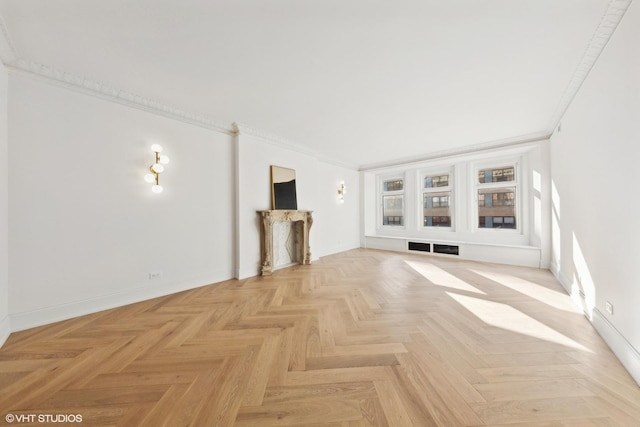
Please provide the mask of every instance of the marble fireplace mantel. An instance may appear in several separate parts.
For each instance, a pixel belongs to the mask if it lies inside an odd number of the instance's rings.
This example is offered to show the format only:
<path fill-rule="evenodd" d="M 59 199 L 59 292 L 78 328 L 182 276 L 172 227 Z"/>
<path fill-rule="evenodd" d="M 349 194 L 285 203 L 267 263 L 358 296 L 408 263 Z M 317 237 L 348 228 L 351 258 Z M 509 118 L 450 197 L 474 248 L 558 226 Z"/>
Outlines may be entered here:
<path fill-rule="evenodd" d="M 261 218 L 261 271 L 262 275 L 271 275 L 274 268 L 274 234 L 273 232 L 274 224 L 278 222 L 290 222 L 294 223 L 296 246 L 296 261 L 301 264 L 311 264 L 311 255 L 309 241 L 309 231 L 313 223 L 312 211 L 298 210 L 263 210 L 257 211 Z"/>

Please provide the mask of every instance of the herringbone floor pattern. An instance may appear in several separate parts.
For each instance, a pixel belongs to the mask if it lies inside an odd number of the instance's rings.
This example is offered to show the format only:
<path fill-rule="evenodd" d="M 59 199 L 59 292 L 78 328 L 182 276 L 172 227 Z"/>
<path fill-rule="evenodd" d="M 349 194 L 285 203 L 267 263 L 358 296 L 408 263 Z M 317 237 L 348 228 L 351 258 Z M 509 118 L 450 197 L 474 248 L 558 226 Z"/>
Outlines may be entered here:
<path fill-rule="evenodd" d="M 310 266 L 298 266 L 275 272 L 274 276 L 229 281 L 13 334 L 0 351 L 0 423 L 6 423 L 5 414 L 81 414 L 83 426 L 276 426 L 499 426 L 640 426 L 640 390 L 548 271 L 360 249 L 330 256 Z"/>

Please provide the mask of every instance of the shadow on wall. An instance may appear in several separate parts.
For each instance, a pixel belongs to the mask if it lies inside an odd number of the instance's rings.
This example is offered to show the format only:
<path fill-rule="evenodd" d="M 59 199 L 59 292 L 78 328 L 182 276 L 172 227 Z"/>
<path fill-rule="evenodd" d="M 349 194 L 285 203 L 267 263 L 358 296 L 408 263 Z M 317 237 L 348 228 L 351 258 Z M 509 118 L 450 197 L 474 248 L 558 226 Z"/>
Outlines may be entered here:
<path fill-rule="evenodd" d="M 533 170 L 532 172 L 533 194 L 533 206 L 534 236 L 538 245 L 542 240 L 543 236 L 542 235 L 542 177 L 539 171 Z"/>
<path fill-rule="evenodd" d="M 551 182 L 552 195 L 552 265 L 554 265 L 561 282 L 571 282 L 569 283 L 564 283 L 565 286 L 570 285 L 570 289 L 567 289 L 573 299 L 583 310 L 591 321 L 593 321 L 593 314 L 596 304 L 596 286 L 577 236 L 573 230 L 568 231 L 562 229 L 560 202 L 559 192 L 555 182 Z M 568 272 L 562 272 L 562 230 L 566 233 L 571 233 L 572 244 L 565 249 L 571 252 L 569 255 L 572 260 L 572 271 Z"/>
<path fill-rule="evenodd" d="M 555 183 L 553 180 L 551 184 L 552 196 L 552 213 L 551 217 L 552 225 L 552 232 L 551 236 L 552 242 L 552 266 L 555 266 L 555 270 L 559 272 L 561 264 L 561 249 L 560 226 L 560 197 Z"/>
<path fill-rule="evenodd" d="M 574 292 L 579 292 L 584 298 L 584 302 L 583 309 L 591 321 L 593 321 L 593 313 L 596 302 L 596 288 L 585 258 L 575 233 L 572 233 L 573 242 L 572 246 L 573 258 L 573 273 L 571 294 L 573 298 Z"/>

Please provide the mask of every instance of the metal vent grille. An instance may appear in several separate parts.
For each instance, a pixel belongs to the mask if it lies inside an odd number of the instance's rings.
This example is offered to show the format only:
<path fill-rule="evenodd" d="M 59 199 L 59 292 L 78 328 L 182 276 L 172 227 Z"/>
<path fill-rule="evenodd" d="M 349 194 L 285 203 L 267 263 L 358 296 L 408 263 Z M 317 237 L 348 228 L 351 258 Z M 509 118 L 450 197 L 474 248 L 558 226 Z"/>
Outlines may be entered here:
<path fill-rule="evenodd" d="M 408 248 L 410 251 L 414 251 L 431 252 L 431 246 L 429 243 L 413 242 L 408 242 Z"/>
<path fill-rule="evenodd" d="M 434 244 L 433 247 L 433 252 L 442 254 L 459 255 L 459 246 L 449 245 Z"/>

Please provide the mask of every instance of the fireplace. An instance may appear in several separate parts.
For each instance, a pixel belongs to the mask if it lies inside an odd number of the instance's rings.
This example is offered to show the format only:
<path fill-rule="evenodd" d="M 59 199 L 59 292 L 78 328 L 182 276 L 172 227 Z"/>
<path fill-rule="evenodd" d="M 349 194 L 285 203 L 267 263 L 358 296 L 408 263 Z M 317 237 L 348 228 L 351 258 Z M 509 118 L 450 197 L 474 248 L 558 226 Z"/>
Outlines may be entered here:
<path fill-rule="evenodd" d="M 263 210 L 257 212 L 261 217 L 261 271 L 262 275 L 271 275 L 276 265 L 278 254 L 283 248 L 289 253 L 291 262 L 296 262 L 300 264 L 311 264 L 311 255 L 309 241 L 309 231 L 313 222 L 312 215 L 312 211 L 290 210 Z M 283 223 L 284 227 L 290 227 L 290 231 L 278 232 L 274 233 L 274 230 L 283 230 L 279 223 Z"/>

